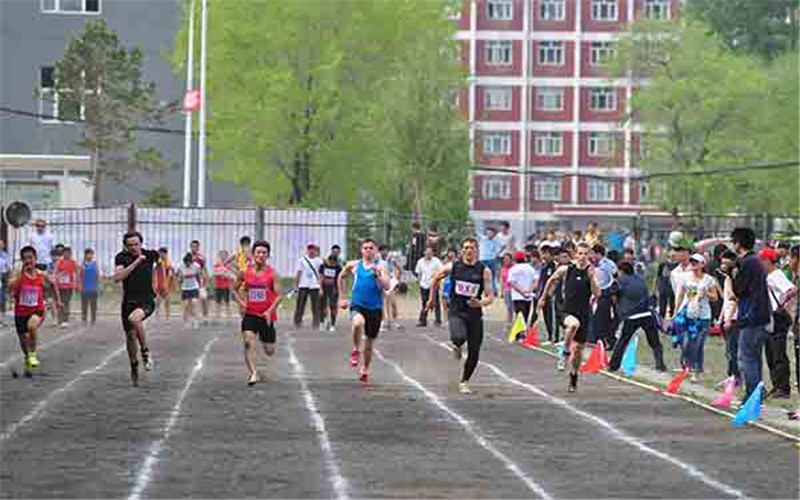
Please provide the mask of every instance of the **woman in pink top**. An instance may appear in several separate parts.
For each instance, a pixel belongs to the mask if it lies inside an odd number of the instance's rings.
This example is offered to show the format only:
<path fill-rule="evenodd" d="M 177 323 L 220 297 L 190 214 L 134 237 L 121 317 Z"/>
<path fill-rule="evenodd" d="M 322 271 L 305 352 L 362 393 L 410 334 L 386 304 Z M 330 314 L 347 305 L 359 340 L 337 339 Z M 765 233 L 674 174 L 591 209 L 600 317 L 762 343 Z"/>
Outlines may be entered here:
<path fill-rule="evenodd" d="M 502 288 L 505 306 L 506 308 L 506 321 L 510 324 L 513 320 L 513 306 L 511 292 L 511 286 L 508 282 L 509 271 L 514 264 L 511 253 L 504 253 L 502 256 L 501 279 Z"/>

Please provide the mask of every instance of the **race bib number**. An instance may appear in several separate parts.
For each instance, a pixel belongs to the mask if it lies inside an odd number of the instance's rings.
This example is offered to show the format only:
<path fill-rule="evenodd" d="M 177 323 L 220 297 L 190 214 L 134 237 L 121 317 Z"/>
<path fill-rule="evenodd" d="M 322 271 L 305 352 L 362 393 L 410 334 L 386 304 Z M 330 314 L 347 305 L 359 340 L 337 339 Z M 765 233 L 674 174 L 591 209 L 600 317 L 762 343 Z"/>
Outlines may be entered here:
<path fill-rule="evenodd" d="M 477 296 L 480 288 L 480 285 L 474 283 L 457 280 L 455 282 L 455 293 L 460 296 L 471 298 Z"/>
<path fill-rule="evenodd" d="M 20 292 L 20 305 L 27 307 L 33 307 L 38 305 L 38 301 L 39 295 L 37 288 L 27 287 L 23 287 Z"/>
<path fill-rule="evenodd" d="M 267 299 L 267 294 L 266 289 L 262 288 L 252 288 L 254 289 L 249 289 L 248 294 L 248 302 L 265 302 Z"/>
<path fill-rule="evenodd" d="M 327 278 L 331 278 L 331 279 L 336 277 L 336 269 L 325 269 L 324 272 L 324 276 Z"/>
<path fill-rule="evenodd" d="M 67 284 L 71 283 L 71 276 L 68 274 L 59 274 L 58 277 L 58 282 L 62 284 Z"/>

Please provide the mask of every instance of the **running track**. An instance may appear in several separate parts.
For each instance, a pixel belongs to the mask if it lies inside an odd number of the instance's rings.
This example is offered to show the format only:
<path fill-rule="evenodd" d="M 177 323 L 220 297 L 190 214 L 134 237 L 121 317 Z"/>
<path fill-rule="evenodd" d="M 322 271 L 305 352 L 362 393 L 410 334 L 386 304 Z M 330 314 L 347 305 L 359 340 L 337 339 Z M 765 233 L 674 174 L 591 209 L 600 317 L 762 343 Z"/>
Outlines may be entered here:
<path fill-rule="evenodd" d="M 0 416 L 0 497 L 227 498 L 260 497 L 286 498 L 441 497 L 476 498 L 727 498 L 731 497 L 798 498 L 798 450 L 793 443 L 754 428 L 732 429 L 727 420 L 681 401 L 662 397 L 601 376 L 584 377 L 578 394 L 567 394 L 565 376 L 556 373 L 550 357 L 487 339 L 472 386 L 475 394 L 465 397 L 456 392 L 460 366 L 439 343 L 446 340 L 446 331 L 435 329 L 382 333 L 373 370 L 374 387 L 363 390 L 346 361 L 349 345 L 346 334 L 279 329 L 278 353 L 271 363 L 259 362 L 266 381 L 250 389 L 245 385 L 240 343 L 234 323 L 191 331 L 175 320 L 170 325 L 151 321 L 148 325 L 156 366 L 134 389 L 129 384 L 127 362 L 118 325 L 109 321 L 92 330 L 43 331 L 40 353 L 42 372 L 36 379 L 11 378 L 11 366 L 21 366 L 15 335 L 0 336 Z"/>

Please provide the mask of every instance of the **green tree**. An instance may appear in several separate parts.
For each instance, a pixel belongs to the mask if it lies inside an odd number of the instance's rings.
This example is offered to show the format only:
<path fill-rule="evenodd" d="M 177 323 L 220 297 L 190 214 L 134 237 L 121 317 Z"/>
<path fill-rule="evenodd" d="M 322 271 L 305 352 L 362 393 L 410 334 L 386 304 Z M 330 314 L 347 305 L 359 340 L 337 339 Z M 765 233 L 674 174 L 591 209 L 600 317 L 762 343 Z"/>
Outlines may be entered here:
<path fill-rule="evenodd" d="M 643 22 L 635 25 L 629 35 L 621 42 L 616 69 L 630 71 L 637 87 L 632 104 L 633 114 L 625 119 L 636 119 L 644 127 L 643 154 L 638 165 L 646 173 L 663 173 L 698 174 L 651 181 L 651 192 L 668 209 L 676 207 L 695 213 L 722 212 L 737 210 L 752 212 L 785 212 L 797 198 L 797 170 L 783 170 L 779 172 L 750 170 L 742 173 L 717 175 L 699 175 L 711 168 L 722 166 L 740 166 L 774 160 L 789 160 L 797 158 L 797 148 L 786 138 L 793 131 L 797 137 L 797 119 L 788 117 L 788 111 L 780 112 L 781 100 L 797 89 L 797 76 L 790 77 L 788 67 L 766 67 L 758 60 L 731 51 L 700 22 L 681 23 Z M 780 82 L 770 77 L 770 70 L 778 72 L 784 77 Z M 780 136 L 771 137 L 776 129 L 781 129 Z M 776 113 L 784 115 L 780 122 L 775 119 Z"/>
<path fill-rule="evenodd" d="M 729 49 L 756 54 L 771 60 L 784 51 L 798 49 L 798 31 L 800 27 L 797 13 L 800 6 L 800 0 L 691 0 L 685 3 L 687 16 L 703 21 L 713 29 L 724 41 Z"/>
<path fill-rule="evenodd" d="M 403 90 L 398 74 L 410 60 L 409 52 L 419 49 L 419 34 L 436 41 L 434 48 L 452 42 L 454 26 L 444 20 L 444 8 L 453 2 L 442 0 L 427 2 L 400 0 L 390 2 L 307 0 L 301 2 L 255 0 L 246 2 L 209 2 L 209 54 L 208 59 L 209 145 L 216 167 L 214 175 L 248 188 L 255 199 L 262 204 L 338 207 L 352 208 L 353 200 L 365 200 L 366 205 L 382 205 L 386 179 L 395 175 L 400 159 L 389 142 L 399 135 L 386 121 L 395 118 L 384 111 L 383 104 L 398 97 L 387 92 L 387 86 Z M 179 37 L 175 52 L 176 67 L 180 67 L 185 57 L 186 30 Z M 407 197 L 404 193 L 393 206 L 400 206 Z M 424 55 L 426 65 L 431 56 L 435 49 Z M 449 91 L 449 86 L 441 85 L 436 90 Z"/>
<path fill-rule="evenodd" d="M 70 40 L 62 59 L 56 63 L 54 89 L 59 99 L 60 119 L 84 120 L 81 136 L 76 144 L 92 154 L 94 165 L 92 177 L 94 185 L 94 203 L 100 203 L 105 179 L 123 180 L 133 171 L 165 170 L 167 164 L 156 149 L 138 146 L 137 130 L 147 123 L 161 123 L 163 110 L 157 105 L 155 83 L 144 80 L 143 67 L 144 53 L 138 48 L 125 48 L 116 33 L 107 26 L 105 20 L 87 20 L 84 32 Z"/>
<path fill-rule="evenodd" d="M 169 188 L 163 185 L 152 188 L 149 193 L 147 201 L 145 202 L 147 206 L 164 208 L 172 206 L 173 202 Z"/>

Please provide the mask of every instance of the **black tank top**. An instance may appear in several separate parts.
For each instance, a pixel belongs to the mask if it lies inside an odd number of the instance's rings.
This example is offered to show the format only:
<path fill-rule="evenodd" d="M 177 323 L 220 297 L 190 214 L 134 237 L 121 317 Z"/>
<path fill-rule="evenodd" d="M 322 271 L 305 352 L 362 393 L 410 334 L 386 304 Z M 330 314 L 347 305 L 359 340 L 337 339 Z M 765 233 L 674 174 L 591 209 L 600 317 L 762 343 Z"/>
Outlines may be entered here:
<path fill-rule="evenodd" d="M 483 276 L 485 267 L 480 261 L 471 266 L 466 265 L 462 260 L 456 260 L 453 265 L 450 277 L 451 282 L 449 310 L 451 314 L 468 315 L 472 317 L 482 317 L 482 308 L 471 308 L 467 303 L 468 299 L 473 297 L 477 299 L 481 299 L 484 289 L 484 283 Z"/>
<path fill-rule="evenodd" d="M 569 264 L 563 283 L 564 305 L 564 311 L 586 314 L 591 313 L 590 302 L 592 294 L 591 283 L 588 271 L 588 267 L 582 270 L 578 268 L 575 264 Z"/>

